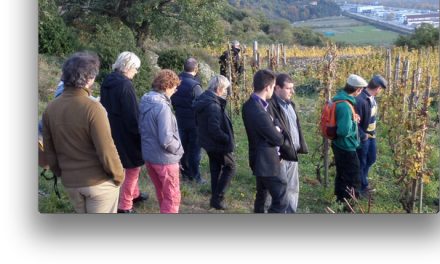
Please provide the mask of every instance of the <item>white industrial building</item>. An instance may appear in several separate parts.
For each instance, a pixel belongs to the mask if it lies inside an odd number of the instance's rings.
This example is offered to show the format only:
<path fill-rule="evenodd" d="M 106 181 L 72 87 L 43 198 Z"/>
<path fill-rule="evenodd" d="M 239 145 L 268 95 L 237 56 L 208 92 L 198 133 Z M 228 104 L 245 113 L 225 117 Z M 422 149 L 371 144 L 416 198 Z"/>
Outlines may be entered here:
<path fill-rule="evenodd" d="M 375 11 L 380 11 L 384 10 L 384 6 L 380 5 L 363 5 L 361 6 L 357 6 L 356 8 L 356 12 L 359 13 L 373 13 Z"/>
<path fill-rule="evenodd" d="M 427 14 L 413 15 L 408 15 L 406 16 L 404 24 L 413 27 L 417 27 L 423 23 L 431 24 L 438 28 L 439 24 L 439 13 L 431 13 Z"/>

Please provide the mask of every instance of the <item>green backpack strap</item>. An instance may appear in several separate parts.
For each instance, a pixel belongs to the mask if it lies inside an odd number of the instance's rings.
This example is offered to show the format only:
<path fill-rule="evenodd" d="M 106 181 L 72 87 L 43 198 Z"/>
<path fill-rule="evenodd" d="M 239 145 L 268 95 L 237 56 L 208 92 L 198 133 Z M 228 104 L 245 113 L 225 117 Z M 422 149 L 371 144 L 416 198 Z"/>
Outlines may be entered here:
<path fill-rule="evenodd" d="M 52 180 L 54 181 L 54 190 L 59 200 L 60 198 L 61 200 L 61 198 L 58 187 L 57 181 L 57 177 L 54 175 L 51 177 L 50 177 L 46 175 L 47 169 L 43 169 L 41 173 L 40 172 L 40 176 L 49 181 Z"/>

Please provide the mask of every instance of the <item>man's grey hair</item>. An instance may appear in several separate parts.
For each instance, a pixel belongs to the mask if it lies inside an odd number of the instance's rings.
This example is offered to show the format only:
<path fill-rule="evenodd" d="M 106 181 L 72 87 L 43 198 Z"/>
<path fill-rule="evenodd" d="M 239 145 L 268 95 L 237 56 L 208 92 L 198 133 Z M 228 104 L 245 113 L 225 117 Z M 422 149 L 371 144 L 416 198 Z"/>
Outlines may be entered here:
<path fill-rule="evenodd" d="M 66 87 L 71 87 L 80 89 L 85 87 L 89 81 L 89 80 L 94 79 L 98 75 L 100 64 L 99 58 L 96 54 L 89 52 L 77 52 L 68 58 L 63 65 L 62 70 L 62 75 L 61 79 Z"/>
<path fill-rule="evenodd" d="M 123 51 L 125 52 L 120 53 L 115 62 L 112 66 L 112 70 L 122 72 L 122 73 L 127 72 L 133 68 L 137 69 L 141 66 L 141 62 L 138 56 L 132 52 L 127 51 Z"/>
<path fill-rule="evenodd" d="M 209 90 L 215 93 L 220 89 L 228 88 L 231 84 L 229 80 L 224 76 L 220 75 L 215 75 L 209 82 L 207 90 Z"/>
<path fill-rule="evenodd" d="M 184 71 L 187 72 L 194 72 L 198 67 L 198 63 L 196 59 L 191 57 L 192 58 L 189 58 L 185 61 L 184 66 Z"/>

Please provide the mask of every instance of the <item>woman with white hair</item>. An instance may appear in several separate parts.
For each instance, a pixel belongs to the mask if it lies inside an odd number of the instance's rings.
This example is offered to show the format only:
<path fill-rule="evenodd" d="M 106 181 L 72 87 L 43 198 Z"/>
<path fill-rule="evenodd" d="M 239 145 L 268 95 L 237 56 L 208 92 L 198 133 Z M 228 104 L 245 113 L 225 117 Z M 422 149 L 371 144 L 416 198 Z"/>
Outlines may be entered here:
<path fill-rule="evenodd" d="M 205 149 L 208 155 L 211 175 L 211 195 L 210 206 L 218 210 L 224 210 L 226 207 L 224 200 L 225 193 L 236 170 L 235 162 L 233 154 L 235 144 L 232 124 L 225 110 L 226 106 L 226 99 L 227 90 L 230 85 L 229 79 L 221 75 L 217 75 L 212 78 L 208 85 L 208 89 L 202 94 L 198 98 L 193 104 L 196 115 L 200 145 Z"/>
<path fill-rule="evenodd" d="M 140 170 L 144 162 L 142 157 L 141 148 L 141 141 L 138 126 L 138 120 L 139 114 L 138 107 L 138 103 L 132 81 L 135 75 L 137 74 L 141 64 L 140 59 L 132 52 L 127 51 L 120 53 L 112 67 L 113 72 L 106 76 L 101 86 L 100 96 L 102 105 L 106 108 L 111 128 L 112 135 L 125 171 L 125 179 L 120 192 L 118 209 L 118 213 L 134 213 L 133 204 L 148 199 L 147 193 L 140 193 L 138 182 Z"/>

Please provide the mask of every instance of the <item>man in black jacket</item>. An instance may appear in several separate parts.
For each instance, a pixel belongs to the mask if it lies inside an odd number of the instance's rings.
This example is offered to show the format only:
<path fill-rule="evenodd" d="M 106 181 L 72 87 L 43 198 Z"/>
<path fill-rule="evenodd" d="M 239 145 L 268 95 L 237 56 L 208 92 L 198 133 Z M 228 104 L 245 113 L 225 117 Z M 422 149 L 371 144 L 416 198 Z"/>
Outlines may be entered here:
<path fill-rule="evenodd" d="M 280 165 L 279 148 L 284 144 L 285 138 L 280 128 L 274 124 L 274 119 L 269 113 L 267 109 L 269 105 L 266 100 L 270 99 L 273 93 L 275 82 L 275 74 L 269 70 L 258 70 L 254 76 L 253 80 L 254 92 L 244 104 L 242 111 L 242 115 L 248 139 L 249 147 L 249 163 L 253 173 L 256 177 L 256 186 L 257 192 L 254 207 L 254 213 L 264 213 L 264 205 L 269 192 L 272 198 L 272 202 L 268 210 L 269 213 L 285 213 L 288 205 L 286 195 L 287 179 L 280 174 Z"/>
<path fill-rule="evenodd" d="M 203 92 L 199 81 L 196 75 L 198 71 L 198 62 L 193 58 L 188 58 L 184 64 L 184 71 L 179 76 L 181 82 L 176 91 L 171 97 L 172 104 L 175 111 L 176 119 L 178 124 L 179 134 L 184 149 L 184 153 L 180 161 L 182 178 L 190 180 L 194 180 L 198 183 L 205 183 L 205 180 L 201 177 L 199 168 L 201 157 L 201 148 L 198 143 L 194 109 L 192 105 L 195 99 Z"/>
<path fill-rule="evenodd" d="M 287 199 L 289 204 L 287 209 L 287 213 L 295 213 L 297 209 L 299 193 L 298 153 L 304 154 L 308 153 L 308 149 L 301 128 L 298 115 L 294 104 L 291 100 L 291 98 L 294 93 L 294 85 L 292 80 L 288 74 L 279 74 L 276 79 L 275 91 L 272 97 L 269 101 L 269 112 L 280 126 L 281 130 L 286 131 L 287 137 L 284 144 L 280 148 L 280 155 L 282 159 L 281 164 L 281 174 L 287 178 Z"/>
<path fill-rule="evenodd" d="M 226 104 L 225 96 L 230 83 L 226 77 L 219 75 L 212 78 L 209 83 L 207 91 L 200 95 L 194 104 L 194 108 L 196 115 L 197 126 L 199 137 L 199 143 L 207 152 L 209 159 L 211 178 L 211 193 L 210 206 L 218 210 L 223 210 L 227 208 L 224 202 L 224 196 L 236 169 L 233 153 L 234 149 L 234 137 L 232 124 L 225 110 Z"/>
<path fill-rule="evenodd" d="M 357 149 L 360 165 L 360 174 L 361 186 L 359 192 L 361 196 L 367 196 L 375 190 L 369 186 L 368 179 L 368 174 L 370 167 L 376 162 L 376 127 L 377 105 L 375 98 L 381 91 L 387 87 L 387 82 L 381 75 L 375 75 L 369 82 L 367 87 L 363 90 L 361 94 L 356 97 L 356 111 L 360 118 L 360 121 L 358 125 L 358 129 L 360 138 L 360 148 Z"/>

